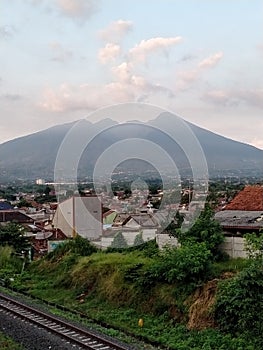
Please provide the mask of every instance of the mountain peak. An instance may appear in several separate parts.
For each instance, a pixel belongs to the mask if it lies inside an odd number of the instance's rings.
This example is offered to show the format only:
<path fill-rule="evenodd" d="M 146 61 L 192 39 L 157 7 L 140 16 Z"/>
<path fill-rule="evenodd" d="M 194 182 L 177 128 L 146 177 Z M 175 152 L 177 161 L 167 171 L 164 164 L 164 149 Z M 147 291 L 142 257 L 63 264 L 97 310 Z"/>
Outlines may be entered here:
<path fill-rule="evenodd" d="M 181 159 L 182 150 L 165 138 L 165 134 L 160 131 L 165 124 L 167 130 L 178 130 L 180 133 L 180 124 L 176 118 L 170 113 L 166 112 L 160 114 L 157 118 L 148 123 L 144 123 L 137 121 L 133 121 L 121 124 L 109 118 L 93 123 L 85 119 L 51 127 L 45 130 L 10 141 L 0 145 L 0 178 L 44 178 L 48 179 L 53 178 L 54 166 L 58 150 L 64 138 L 73 126 L 77 126 L 76 131 L 76 136 L 80 132 L 81 137 L 85 138 L 85 134 L 90 135 L 94 134 L 94 142 L 90 146 L 91 152 L 87 158 L 87 165 L 91 169 L 95 164 L 98 156 L 117 141 L 137 138 L 139 139 L 148 140 L 162 148 L 172 156 L 176 160 Z M 185 126 L 186 124 L 193 132 L 199 141 L 203 149 L 210 171 L 219 172 L 229 172 L 238 173 L 246 171 L 250 172 L 262 172 L 263 168 L 263 151 L 252 146 L 241 143 L 216 134 L 202 128 L 186 121 L 180 118 Z M 149 126 L 156 126 L 156 130 Z"/>

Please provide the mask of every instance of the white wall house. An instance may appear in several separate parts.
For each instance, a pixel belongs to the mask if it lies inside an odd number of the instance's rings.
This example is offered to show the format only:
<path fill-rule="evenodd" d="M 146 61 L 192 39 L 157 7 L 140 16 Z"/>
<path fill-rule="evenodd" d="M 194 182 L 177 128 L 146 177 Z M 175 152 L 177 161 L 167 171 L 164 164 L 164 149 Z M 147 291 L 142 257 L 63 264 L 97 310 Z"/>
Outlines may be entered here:
<path fill-rule="evenodd" d="M 100 201 L 98 197 L 94 196 L 82 197 L 78 196 L 74 196 L 60 203 L 59 204 L 53 219 L 52 223 L 54 227 L 60 229 L 65 235 L 69 237 L 73 237 L 77 234 L 92 241 L 97 239 L 102 236 L 102 206 Z"/>

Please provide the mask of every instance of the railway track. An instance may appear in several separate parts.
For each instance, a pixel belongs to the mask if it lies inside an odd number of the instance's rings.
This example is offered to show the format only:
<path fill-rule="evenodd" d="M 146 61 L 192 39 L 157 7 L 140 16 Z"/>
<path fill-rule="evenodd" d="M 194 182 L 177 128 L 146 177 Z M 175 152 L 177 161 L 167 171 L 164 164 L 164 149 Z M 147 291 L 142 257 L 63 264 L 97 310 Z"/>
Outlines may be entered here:
<path fill-rule="evenodd" d="M 0 293 L 0 308 L 6 312 L 46 330 L 58 336 L 67 342 L 69 342 L 80 349 L 99 350 L 127 350 L 129 348 L 115 342 L 93 333 L 89 330 L 85 330 L 74 325 L 57 317 L 36 309 Z"/>

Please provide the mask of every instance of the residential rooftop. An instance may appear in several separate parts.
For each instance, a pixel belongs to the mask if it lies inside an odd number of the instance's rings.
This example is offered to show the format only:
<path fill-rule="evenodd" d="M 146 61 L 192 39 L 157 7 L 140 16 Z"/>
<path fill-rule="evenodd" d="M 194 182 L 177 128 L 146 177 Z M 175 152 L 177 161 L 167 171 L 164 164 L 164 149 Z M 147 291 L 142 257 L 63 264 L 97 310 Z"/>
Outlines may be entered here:
<path fill-rule="evenodd" d="M 34 223 L 34 220 L 28 216 L 16 210 L 1 210 L 0 213 L 0 223 L 10 222 L 23 223 Z"/>
<path fill-rule="evenodd" d="M 234 199 L 227 205 L 225 209 L 228 210 L 234 210 L 255 211 L 263 211 L 263 187 L 259 185 L 250 185 L 245 187 L 242 191 L 238 193 Z"/>
<path fill-rule="evenodd" d="M 263 228 L 263 210 L 261 211 L 256 211 L 234 210 L 225 210 L 223 211 L 217 212 L 215 215 L 215 219 L 220 223 L 223 228 L 230 228 L 249 229 L 253 229 L 258 230 Z"/>

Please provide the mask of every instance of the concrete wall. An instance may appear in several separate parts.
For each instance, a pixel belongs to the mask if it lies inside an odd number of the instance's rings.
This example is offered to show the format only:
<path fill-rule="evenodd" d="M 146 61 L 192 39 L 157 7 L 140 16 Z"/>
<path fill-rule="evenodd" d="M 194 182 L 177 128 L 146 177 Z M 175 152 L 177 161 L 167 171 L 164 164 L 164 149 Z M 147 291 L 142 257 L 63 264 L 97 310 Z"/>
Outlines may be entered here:
<path fill-rule="evenodd" d="M 237 257 L 246 258 L 247 254 L 244 248 L 244 239 L 245 238 L 232 236 L 233 237 L 225 237 L 225 241 L 220 247 L 222 251 L 226 253 L 232 258 L 239 258 Z M 176 238 L 172 237 L 171 237 L 167 234 L 157 234 L 156 237 L 156 241 L 160 249 L 162 249 L 166 246 L 169 246 L 174 247 L 178 246 L 178 242 Z"/>
<path fill-rule="evenodd" d="M 105 249 L 111 246 L 113 239 L 112 237 L 101 237 L 101 241 L 99 243 L 97 242 L 95 243 L 99 248 L 104 249 Z"/>
<path fill-rule="evenodd" d="M 168 246 L 171 247 L 177 247 L 179 244 L 177 238 L 173 237 L 170 237 L 169 234 L 156 234 L 156 242 L 159 248 L 162 249 L 163 249 Z"/>
<path fill-rule="evenodd" d="M 243 258 L 247 257 L 247 254 L 245 250 L 244 249 L 244 242 L 245 242 L 244 238 L 240 237 L 233 236 L 231 237 L 225 237 L 225 241 L 224 242 L 220 247 L 222 251 L 226 253 L 232 258 L 242 257 Z"/>
<path fill-rule="evenodd" d="M 156 236 L 157 229 L 153 228 L 144 228 L 140 231 L 142 232 L 142 237 L 145 242 L 149 241 L 150 240 L 154 240 Z"/>
<path fill-rule="evenodd" d="M 117 228 L 119 229 L 116 229 L 116 233 L 121 232 L 126 241 L 129 247 L 134 245 L 134 241 L 137 235 L 141 233 L 142 235 L 142 239 L 146 242 L 150 240 L 154 240 L 156 236 L 156 229 L 150 229 L 132 230 L 124 229 L 126 230 L 121 230 L 121 228 Z M 114 234 L 110 237 L 106 237 L 102 236 L 101 239 L 101 243 L 96 243 L 97 245 L 103 249 L 111 246 L 111 244 L 114 238 Z"/>

